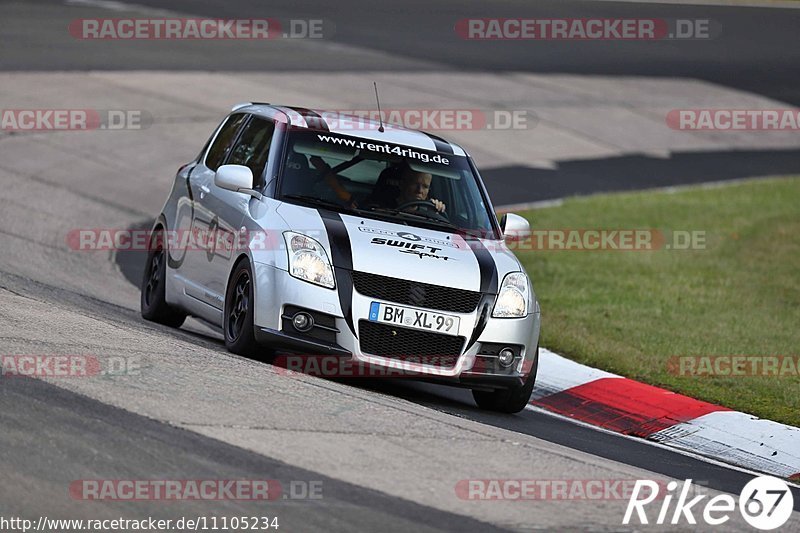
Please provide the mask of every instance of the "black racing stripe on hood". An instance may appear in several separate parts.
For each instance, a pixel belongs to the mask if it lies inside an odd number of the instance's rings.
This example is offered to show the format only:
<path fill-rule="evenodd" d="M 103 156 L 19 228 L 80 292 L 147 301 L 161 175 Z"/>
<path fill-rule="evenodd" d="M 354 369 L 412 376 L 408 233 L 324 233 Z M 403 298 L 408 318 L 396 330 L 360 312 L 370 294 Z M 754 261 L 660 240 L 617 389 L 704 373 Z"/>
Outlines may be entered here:
<path fill-rule="evenodd" d="M 433 141 L 436 147 L 436 151 L 441 153 L 454 154 L 453 148 L 448 142 L 441 138 L 435 135 L 426 132 L 422 132 L 426 135 Z"/>
<path fill-rule="evenodd" d="M 480 240 L 476 239 L 466 241 L 475 255 L 478 262 L 480 273 L 480 292 L 485 294 L 490 293 L 496 295 L 498 290 L 498 273 L 494 259 L 491 254 L 484 246 Z"/>
<path fill-rule="evenodd" d="M 314 111 L 306 108 L 298 107 L 293 107 L 292 109 L 301 114 L 306 121 L 309 128 L 311 129 L 323 131 L 330 131 L 327 123 L 323 117 Z"/>
<path fill-rule="evenodd" d="M 352 314 L 352 307 L 353 285 L 352 276 L 353 264 L 350 238 L 345 225 L 338 213 L 324 209 L 317 209 L 324 225 L 330 245 L 335 278 L 340 305 L 347 324 L 355 337 L 355 331 Z"/>
<path fill-rule="evenodd" d="M 475 255 L 478 262 L 480 273 L 480 291 L 483 295 L 479 304 L 478 319 L 475 327 L 465 349 L 466 351 L 472 347 L 483 332 L 486 326 L 494 304 L 498 290 L 499 279 L 496 264 L 491 253 L 485 248 L 481 241 L 476 239 L 466 241 L 468 245 Z"/>

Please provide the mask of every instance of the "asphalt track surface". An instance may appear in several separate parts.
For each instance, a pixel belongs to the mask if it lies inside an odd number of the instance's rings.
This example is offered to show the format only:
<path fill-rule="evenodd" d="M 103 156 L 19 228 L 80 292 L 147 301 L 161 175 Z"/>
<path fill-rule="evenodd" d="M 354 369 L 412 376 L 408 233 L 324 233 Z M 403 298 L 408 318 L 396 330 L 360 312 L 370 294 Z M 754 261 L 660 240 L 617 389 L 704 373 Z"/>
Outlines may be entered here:
<path fill-rule="evenodd" d="M 517 72 L 697 79 L 791 105 L 800 105 L 800 48 L 792 46 L 800 23 L 800 9 L 758 8 L 751 7 L 556 0 L 532 2 L 509 0 L 487 6 L 481 1 L 442 1 L 433 6 L 424 0 L 385 4 L 349 0 L 344 2 L 279 2 L 203 0 L 135 1 L 139 15 L 163 13 L 222 18 L 322 19 L 326 25 L 325 47 L 295 42 L 273 42 L 267 50 L 253 43 L 151 41 L 98 43 L 71 38 L 63 29 L 70 21 L 85 17 L 113 17 L 117 9 L 97 9 L 102 0 L 75 0 L 65 3 L 49 0 L 26 2 L 4 2 L 16 23 L 0 29 L 5 49 L 0 57 L 0 71 L 32 71 L 144 70 L 261 72 L 280 71 L 368 71 Z M 729 180 L 738 178 L 800 173 L 800 149 L 776 149 L 675 152 L 667 159 L 636 154 L 560 161 L 556 168 L 544 169 L 520 165 L 491 166 L 482 171 L 496 205 L 547 200 L 570 195 Z M 710 20 L 720 30 L 712 39 L 651 41 L 465 41 L 454 32 L 455 21 L 469 17 L 570 18 L 602 17 Z M 305 105 L 309 102 L 284 102 Z"/>
<path fill-rule="evenodd" d="M 431 67 L 471 71 L 518 71 L 698 78 L 771 97 L 795 105 L 800 104 L 800 48 L 792 46 L 800 23 L 800 10 L 743 7 L 556 0 L 506 0 L 489 5 L 479 0 L 446 0 L 434 3 L 423 0 L 388 3 L 348 0 L 333 3 L 320 0 L 302 2 L 245 0 L 140 0 L 132 4 L 199 16 L 226 18 L 256 18 L 260 17 L 324 19 L 336 25 L 330 41 L 366 49 L 384 51 L 397 57 L 431 63 Z M 89 52 L 86 43 L 64 40 L 58 54 L 45 53 L 49 35 L 25 34 L 3 52 L 0 69 L 13 70 L 163 69 L 168 70 L 342 70 L 380 68 L 395 70 L 409 67 L 403 60 L 363 62 L 355 66 L 333 52 L 312 54 L 289 50 L 266 53 L 259 49 L 219 48 L 198 54 L 191 43 L 144 43 L 122 57 L 112 52 Z M 610 17 L 616 18 L 710 19 L 721 26 L 721 34 L 715 39 L 653 42 L 640 41 L 572 42 L 541 41 L 527 42 L 482 42 L 461 40 L 453 30 L 456 20 L 473 17 L 566 18 Z M 30 3 L 30 17 L 37 18 L 36 5 L 49 6 L 56 2 L 39 0 Z"/>
<path fill-rule="evenodd" d="M 504 520 L 489 510 L 446 511 L 435 496 L 415 496 L 437 486 L 420 464 L 411 461 L 406 467 L 417 474 L 417 486 L 397 490 L 365 460 L 362 483 L 341 480 L 359 477 L 359 464 L 347 463 L 348 475 L 325 475 L 319 465 L 353 457 L 334 444 L 318 447 L 330 455 L 299 460 L 286 449 L 302 446 L 326 432 L 325 427 L 281 435 L 285 440 L 270 450 L 238 434 L 244 430 L 263 431 L 248 415 L 266 422 L 286 416 L 283 404 L 273 409 L 228 389 L 231 384 L 255 391 L 229 374 L 254 373 L 295 400 L 291 423 L 306 416 L 318 422 L 328 416 L 356 426 L 349 413 L 411 449 L 429 428 L 390 432 L 382 409 L 396 409 L 399 422 L 419 418 L 484 434 L 486 440 L 506 443 L 515 436 L 552 466 L 537 465 L 538 470 L 568 478 L 584 475 L 581 464 L 609 465 L 611 474 L 693 479 L 712 489 L 737 494 L 751 475 L 629 439 L 589 429 L 533 411 L 507 417 L 478 411 L 467 391 L 428 384 L 394 381 L 329 383 L 311 378 L 294 384 L 271 381 L 269 365 L 229 356 L 217 337 L 195 323 L 177 332 L 145 323 L 138 317 L 135 285 L 140 277 L 143 257 L 136 254 L 77 259 L 59 249 L 62 237 L 49 237 L 53 219 L 84 227 L 96 220 L 131 220 L 140 227 L 150 224 L 138 204 L 128 202 L 134 187 L 118 187 L 118 203 L 78 199 L 68 190 L 39 214 L 50 222 L 27 221 L 39 240 L 19 243 L 17 226 L 29 211 L 25 198 L 48 198 L 47 175 L 23 184 L 5 180 L 0 285 L 3 353 L 46 353 L 107 349 L 120 354 L 147 352 L 160 373 L 132 383 L 76 385 L 17 378 L 0 380 L 0 437 L 3 514 L 99 517 L 125 515 L 177 516 L 253 514 L 253 503 L 232 502 L 163 504 L 74 502 L 64 498 L 67 484 L 76 479 L 269 478 L 283 480 L 323 480 L 326 494 L 321 501 L 278 501 L 268 508 L 293 530 L 482 530 L 530 528 L 537 524 L 579 529 L 619 530 L 620 507 L 592 508 L 592 502 L 515 509 Z M 443 3 L 435 9 L 428 4 L 410 2 L 391 9 L 353 3 L 270 6 L 269 16 L 336 19 L 336 40 L 348 45 L 390 52 L 397 63 L 380 65 L 394 70 L 432 60 L 455 70 L 520 70 L 703 78 L 795 104 L 798 100 L 797 47 L 792 47 L 800 10 L 759 10 L 757 18 L 749 8 L 721 8 L 573 2 L 501 3 L 490 16 L 575 16 L 706 17 L 723 21 L 726 39 L 693 49 L 682 42 L 647 48 L 646 43 L 614 43 L 585 50 L 551 44 L 527 50 L 498 42 L 496 47 L 475 47 L 452 38 L 453 20 L 486 13 L 481 4 Z M 86 54 L 77 42 L 46 44 L 48 38 L 21 30 L 22 24 L 5 26 L 0 66 L 3 70 L 180 69 L 239 70 L 291 69 L 346 70 L 357 66 L 336 59 L 334 51 L 317 54 L 291 49 L 288 56 L 258 57 L 220 52 L 203 56 L 165 44 L 125 53 Z M 741 167 L 753 160 L 759 174 L 797 173 L 798 153 L 778 154 L 710 154 L 696 156 L 711 170 L 724 161 L 740 171 L 719 170 L 721 179 L 754 175 Z M 534 199 L 633 187 L 618 166 L 646 164 L 646 160 L 605 161 L 607 180 L 586 180 L 584 188 L 553 175 L 549 194 Z M 136 3 L 202 16 L 231 17 L 264 16 L 257 2 L 141 2 Z M 680 169 L 697 168 L 698 161 L 653 161 L 682 184 L 688 178 Z M 484 461 L 496 466 L 481 447 L 483 455 L 463 457 L 474 477 L 503 477 L 475 466 Z M 51 2 L 29 2 L 29 19 L 51 23 L 46 14 L 61 5 Z M 587 177 L 598 162 L 585 161 L 566 169 Z M 301 387 L 316 388 L 333 406 L 309 399 Z M 446 435 L 434 445 L 456 449 L 459 436 Z M 114 193 L 115 185 L 98 179 L 86 185 Z M 192 355 L 175 361 L 175 375 L 157 361 Z M 97 16 L 109 16 L 106 10 L 85 9 Z M 800 509 L 800 491 L 794 489 L 796 511 Z M 699 171 L 688 179 L 706 182 Z M 218 421 L 233 412 L 229 425 Z"/>

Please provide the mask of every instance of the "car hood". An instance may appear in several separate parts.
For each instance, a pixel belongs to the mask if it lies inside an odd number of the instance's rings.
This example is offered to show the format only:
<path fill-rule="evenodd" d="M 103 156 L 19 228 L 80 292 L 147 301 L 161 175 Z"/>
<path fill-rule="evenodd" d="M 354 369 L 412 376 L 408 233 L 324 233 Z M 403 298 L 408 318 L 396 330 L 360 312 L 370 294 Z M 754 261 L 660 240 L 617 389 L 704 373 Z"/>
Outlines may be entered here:
<path fill-rule="evenodd" d="M 324 209 L 316 209 L 284 203 L 277 211 L 293 230 L 313 237 L 323 244 L 335 267 L 466 290 L 496 293 L 504 275 L 509 272 L 521 270 L 520 264 L 502 241 L 472 238 L 465 240 L 462 236 L 442 231 L 339 213 Z"/>

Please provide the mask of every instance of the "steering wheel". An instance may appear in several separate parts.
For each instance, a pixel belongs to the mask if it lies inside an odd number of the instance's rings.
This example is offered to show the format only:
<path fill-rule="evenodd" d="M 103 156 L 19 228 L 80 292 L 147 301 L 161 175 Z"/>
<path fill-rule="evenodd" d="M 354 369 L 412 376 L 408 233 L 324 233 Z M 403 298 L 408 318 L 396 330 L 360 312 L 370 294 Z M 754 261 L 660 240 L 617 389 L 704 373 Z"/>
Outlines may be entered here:
<path fill-rule="evenodd" d="M 441 219 L 444 221 L 449 221 L 449 218 L 443 213 L 438 211 L 435 205 L 429 200 L 414 200 L 416 201 L 407 202 L 403 204 L 397 206 L 396 209 L 400 210 L 404 210 L 411 207 L 421 207 L 426 208 L 430 210 Z"/>

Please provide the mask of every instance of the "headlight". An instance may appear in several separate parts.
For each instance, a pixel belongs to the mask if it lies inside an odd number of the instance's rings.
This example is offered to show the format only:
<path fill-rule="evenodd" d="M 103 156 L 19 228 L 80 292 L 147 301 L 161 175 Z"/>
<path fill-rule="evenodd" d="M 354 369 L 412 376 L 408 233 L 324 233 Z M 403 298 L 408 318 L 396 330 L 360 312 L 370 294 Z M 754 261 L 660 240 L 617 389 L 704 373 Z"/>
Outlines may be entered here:
<path fill-rule="evenodd" d="M 502 283 L 492 314 L 496 318 L 503 318 L 522 317 L 526 316 L 527 308 L 527 303 L 529 300 L 529 292 L 527 276 L 521 272 L 514 272 L 506 275 Z"/>
<path fill-rule="evenodd" d="M 302 280 L 329 288 L 335 288 L 334 276 L 330 262 L 324 249 L 319 242 L 305 235 L 293 232 L 284 232 L 284 237 L 287 247 L 290 275 Z"/>

